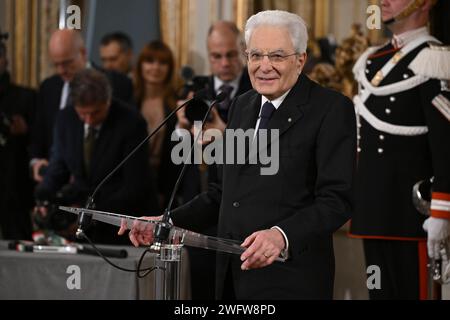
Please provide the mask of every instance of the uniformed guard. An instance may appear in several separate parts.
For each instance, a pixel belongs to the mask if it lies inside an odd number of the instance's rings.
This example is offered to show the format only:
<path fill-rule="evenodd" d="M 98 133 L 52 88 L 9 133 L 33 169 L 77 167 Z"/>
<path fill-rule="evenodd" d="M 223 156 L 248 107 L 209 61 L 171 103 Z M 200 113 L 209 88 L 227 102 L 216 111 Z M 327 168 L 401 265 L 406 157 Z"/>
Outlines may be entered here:
<path fill-rule="evenodd" d="M 382 0 L 382 19 L 393 33 L 393 40 L 382 46 L 369 48 L 355 64 L 354 73 L 359 85 L 359 93 L 354 99 L 358 120 L 358 172 L 356 180 L 356 194 L 355 211 L 350 230 L 350 236 L 364 239 L 364 249 L 367 266 L 375 265 L 380 268 L 380 286 L 373 286 L 369 293 L 371 299 L 418 299 L 427 297 L 427 263 L 426 234 L 422 228 L 425 218 L 414 207 L 412 201 L 412 187 L 417 182 L 434 176 L 432 210 L 432 217 L 427 224 L 434 230 L 448 230 L 450 191 L 450 126 L 448 117 L 449 107 L 445 100 L 448 95 L 448 87 L 442 85 L 436 70 L 449 72 L 448 60 L 435 60 L 436 68 L 427 68 L 428 74 L 412 67 L 418 63 L 420 54 L 439 41 L 428 33 L 427 27 L 430 11 L 436 0 Z"/>

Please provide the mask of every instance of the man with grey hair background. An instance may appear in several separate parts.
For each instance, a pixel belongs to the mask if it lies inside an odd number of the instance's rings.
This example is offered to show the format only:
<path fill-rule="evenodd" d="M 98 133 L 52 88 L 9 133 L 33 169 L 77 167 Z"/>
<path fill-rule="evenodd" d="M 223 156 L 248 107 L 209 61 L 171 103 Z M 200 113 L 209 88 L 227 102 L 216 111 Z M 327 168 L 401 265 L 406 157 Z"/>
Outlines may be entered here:
<path fill-rule="evenodd" d="M 252 16 L 246 23 L 246 40 L 249 75 L 254 89 L 236 98 L 230 107 L 228 129 L 279 130 L 279 172 L 273 175 L 260 175 L 261 164 L 225 164 L 221 171 L 221 183 L 211 184 L 207 193 L 202 194 L 187 204 L 173 211 L 172 218 L 175 225 L 195 230 L 218 222 L 218 236 L 241 241 L 246 251 L 240 256 L 218 254 L 216 280 L 216 298 L 224 299 L 333 299 L 334 259 L 332 234 L 350 218 L 353 208 L 352 191 L 356 154 L 356 122 L 352 102 L 342 95 L 319 86 L 302 73 L 306 58 L 307 31 L 304 21 L 297 15 L 282 11 L 265 11 Z M 142 229 L 137 224 L 129 233 L 130 240 L 136 245 L 153 242 L 153 231 Z M 279 257 L 287 258 L 284 263 L 274 261 Z M 118 233 L 124 233 L 127 228 L 124 224 Z"/>

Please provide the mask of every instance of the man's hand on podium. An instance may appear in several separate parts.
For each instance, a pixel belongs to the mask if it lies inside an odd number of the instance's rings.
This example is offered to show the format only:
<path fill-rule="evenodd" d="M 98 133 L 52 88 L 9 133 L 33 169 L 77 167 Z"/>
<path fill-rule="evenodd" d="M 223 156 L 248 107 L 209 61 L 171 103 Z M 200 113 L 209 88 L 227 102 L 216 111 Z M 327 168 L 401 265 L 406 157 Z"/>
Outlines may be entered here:
<path fill-rule="evenodd" d="M 282 233 L 276 229 L 270 229 L 255 232 L 244 240 L 241 246 L 247 248 L 241 256 L 241 261 L 243 261 L 241 268 L 243 270 L 262 268 L 272 264 L 286 246 Z"/>
<path fill-rule="evenodd" d="M 139 247 L 141 245 L 145 245 L 147 246 L 152 244 L 154 239 L 154 224 L 150 223 L 146 223 L 142 221 L 135 220 L 131 229 L 129 233 L 129 238 L 135 247 Z M 125 219 L 122 219 L 120 228 L 117 235 L 123 235 L 128 229 L 128 227 Z M 150 221 L 158 221 L 162 220 L 162 215 L 161 216 L 143 217 L 139 219 L 144 219 Z"/>

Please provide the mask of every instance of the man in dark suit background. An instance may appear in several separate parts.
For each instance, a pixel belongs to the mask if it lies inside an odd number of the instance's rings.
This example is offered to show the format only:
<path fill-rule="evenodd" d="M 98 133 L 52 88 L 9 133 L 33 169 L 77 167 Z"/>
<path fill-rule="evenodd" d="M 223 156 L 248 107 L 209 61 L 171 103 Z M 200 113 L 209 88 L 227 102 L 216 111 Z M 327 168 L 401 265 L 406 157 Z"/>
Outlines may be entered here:
<path fill-rule="evenodd" d="M 55 31 L 52 35 L 49 44 L 49 54 L 56 70 L 56 74 L 44 80 L 40 86 L 38 96 L 38 103 L 30 147 L 32 173 L 35 181 L 41 182 L 43 178 L 41 168 L 48 165 L 53 138 L 54 127 L 56 118 L 59 111 L 65 108 L 70 102 L 68 100 L 70 89 L 70 83 L 76 73 L 84 69 L 92 67 L 97 68 L 89 63 L 87 57 L 87 52 L 81 34 L 75 30 L 64 29 Z M 132 81 L 125 76 L 115 72 L 105 72 L 112 86 L 114 97 L 128 103 L 132 101 Z"/>
<path fill-rule="evenodd" d="M 84 206 L 88 196 L 92 194 L 95 188 L 114 168 L 122 160 L 147 136 L 146 122 L 136 110 L 131 109 L 117 100 L 111 100 L 111 89 L 107 79 L 103 74 L 92 69 L 85 69 L 75 76 L 71 83 L 71 96 L 74 106 L 69 106 L 59 113 L 55 128 L 54 147 L 47 172 L 42 183 L 37 187 L 37 199 L 52 201 L 63 187 L 68 190 L 67 205 Z M 122 168 L 109 178 L 99 190 L 94 200 L 97 208 L 101 210 L 119 212 L 146 212 L 158 210 L 155 190 L 148 162 L 148 148 L 141 148 L 128 160 Z M 93 230 L 93 241 L 105 243 L 117 242 L 114 236 L 114 228 L 99 223 Z"/>
<path fill-rule="evenodd" d="M 246 92 L 252 88 L 248 73 L 242 58 L 243 45 L 243 38 L 240 31 L 234 23 L 229 21 L 219 21 L 211 25 L 208 33 L 207 44 L 209 61 L 212 74 L 207 78 L 206 85 L 209 100 L 214 100 L 219 93 L 223 91 L 227 92 L 227 98 L 215 108 L 211 112 L 211 118 L 205 126 L 205 129 L 214 128 L 223 131 L 226 126 L 228 115 L 228 110 L 233 98 Z M 200 175 L 201 168 L 193 166 L 186 173 L 182 190 L 182 196 L 185 201 L 191 200 L 196 195 L 206 189 L 205 183 L 202 184 L 202 179 Z M 193 133 L 193 124 L 186 116 L 185 109 L 181 109 L 177 114 L 178 122 L 177 127 L 189 130 Z M 212 168 L 208 168 L 208 175 L 216 177 L 215 166 Z"/>
<path fill-rule="evenodd" d="M 102 63 L 102 67 L 106 70 L 116 71 L 122 74 L 126 75 L 132 79 L 133 75 L 133 44 L 131 38 L 126 34 L 119 31 L 106 34 L 102 37 L 99 51 Z"/>
<path fill-rule="evenodd" d="M 0 238 L 20 240 L 31 238 L 31 222 L 29 213 L 33 205 L 32 182 L 28 173 L 28 164 L 29 160 L 27 148 L 28 146 L 36 99 L 36 91 L 16 85 L 11 81 L 7 66 L 8 62 L 6 52 L 6 46 L 0 37 L 0 173 Z"/>
<path fill-rule="evenodd" d="M 172 218 L 175 225 L 194 230 L 198 230 L 218 222 L 218 236 L 243 241 L 242 246 L 248 249 L 240 256 L 218 254 L 216 274 L 216 298 L 259 299 L 331 299 L 333 295 L 334 269 L 334 258 L 332 234 L 350 218 L 353 208 L 352 189 L 356 155 L 356 133 L 355 116 L 352 103 L 342 95 L 324 88 L 309 80 L 302 72 L 306 59 L 307 29 L 302 19 L 294 14 L 282 11 L 265 11 L 249 18 L 246 28 L 246 38 L 249 74 L 254 89 L 236 98 L 231 106 L 227 129 L 279 129 L 279 170 L 274 175 L 261 175 L 262 164 L 244 164 L 226 163 L 223 167 L 221 183 L 211 184 L 207 193 L 202 194 L 187 204 L 173 211 Z M 130 240 L 136 245 L 151 242 L 154 234 L 136 224 L 129 234 Z M 288 259 L 283 263 L 273 263 L 279 255 Z M 127 228 L 123 225 L 118 234 L 123 234 Z"/>

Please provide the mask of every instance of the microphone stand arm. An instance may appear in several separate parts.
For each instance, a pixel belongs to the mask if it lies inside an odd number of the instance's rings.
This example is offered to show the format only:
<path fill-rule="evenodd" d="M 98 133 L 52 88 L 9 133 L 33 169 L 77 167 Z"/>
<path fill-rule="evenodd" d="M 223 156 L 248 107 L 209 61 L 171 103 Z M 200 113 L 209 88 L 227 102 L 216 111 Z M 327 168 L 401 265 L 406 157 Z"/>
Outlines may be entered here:
<path fill-rule="evenodd" d="M 134 155 L 137 150 L 138 150 L 154 136 L 172 117 L 177 112 L 184 107 L 195 98 L 190 99 L 175 109 L 162 121 L 160 125 L 156 128 L 142 141 L 111 171 L 97 186 L 91 196 L 89 196 L 85 207 L 88 209 L 95 209 L 95 201 L 94 203 L 95 196 L 98 191 L 109 178 L 115 173 L 127 162 L 129 158 Z M 79 240 L 84 238 L 84 231 L 90 224 L 92 219 L 91 215 L 85 213 L 79 215 L 78 223 L 78 227 L 76 232 L 76 236 Z"/>
<path fill-rule="evenodd" d="M 201 130 L 199 134 L 195 138 L 194 136 L 194 141 L 183 165 L 182 169 L 174 187 L 167 207 L 165 210 L 161 222 L 163 223 L 156 225 L 154 232 L 154 241 L 150 249 L 160 253 L 162 245 L 166 243 L 171 230 L 172 224 L 170 220 L 171 213 L 171 209 L 174 201 L 175 196 L 180 186 L 180 184 L 185 174 L 187 167 L 187 160 L 190 159 L 196 144 L 198 143 L 198 140 L 205 123 L 208 118 L 213 106 L 222 100 L 223 100 L 224 96 L 223 94 L 219 94 L 219 95 L 210 105 L 202 121 L 201 126 Z"/>

